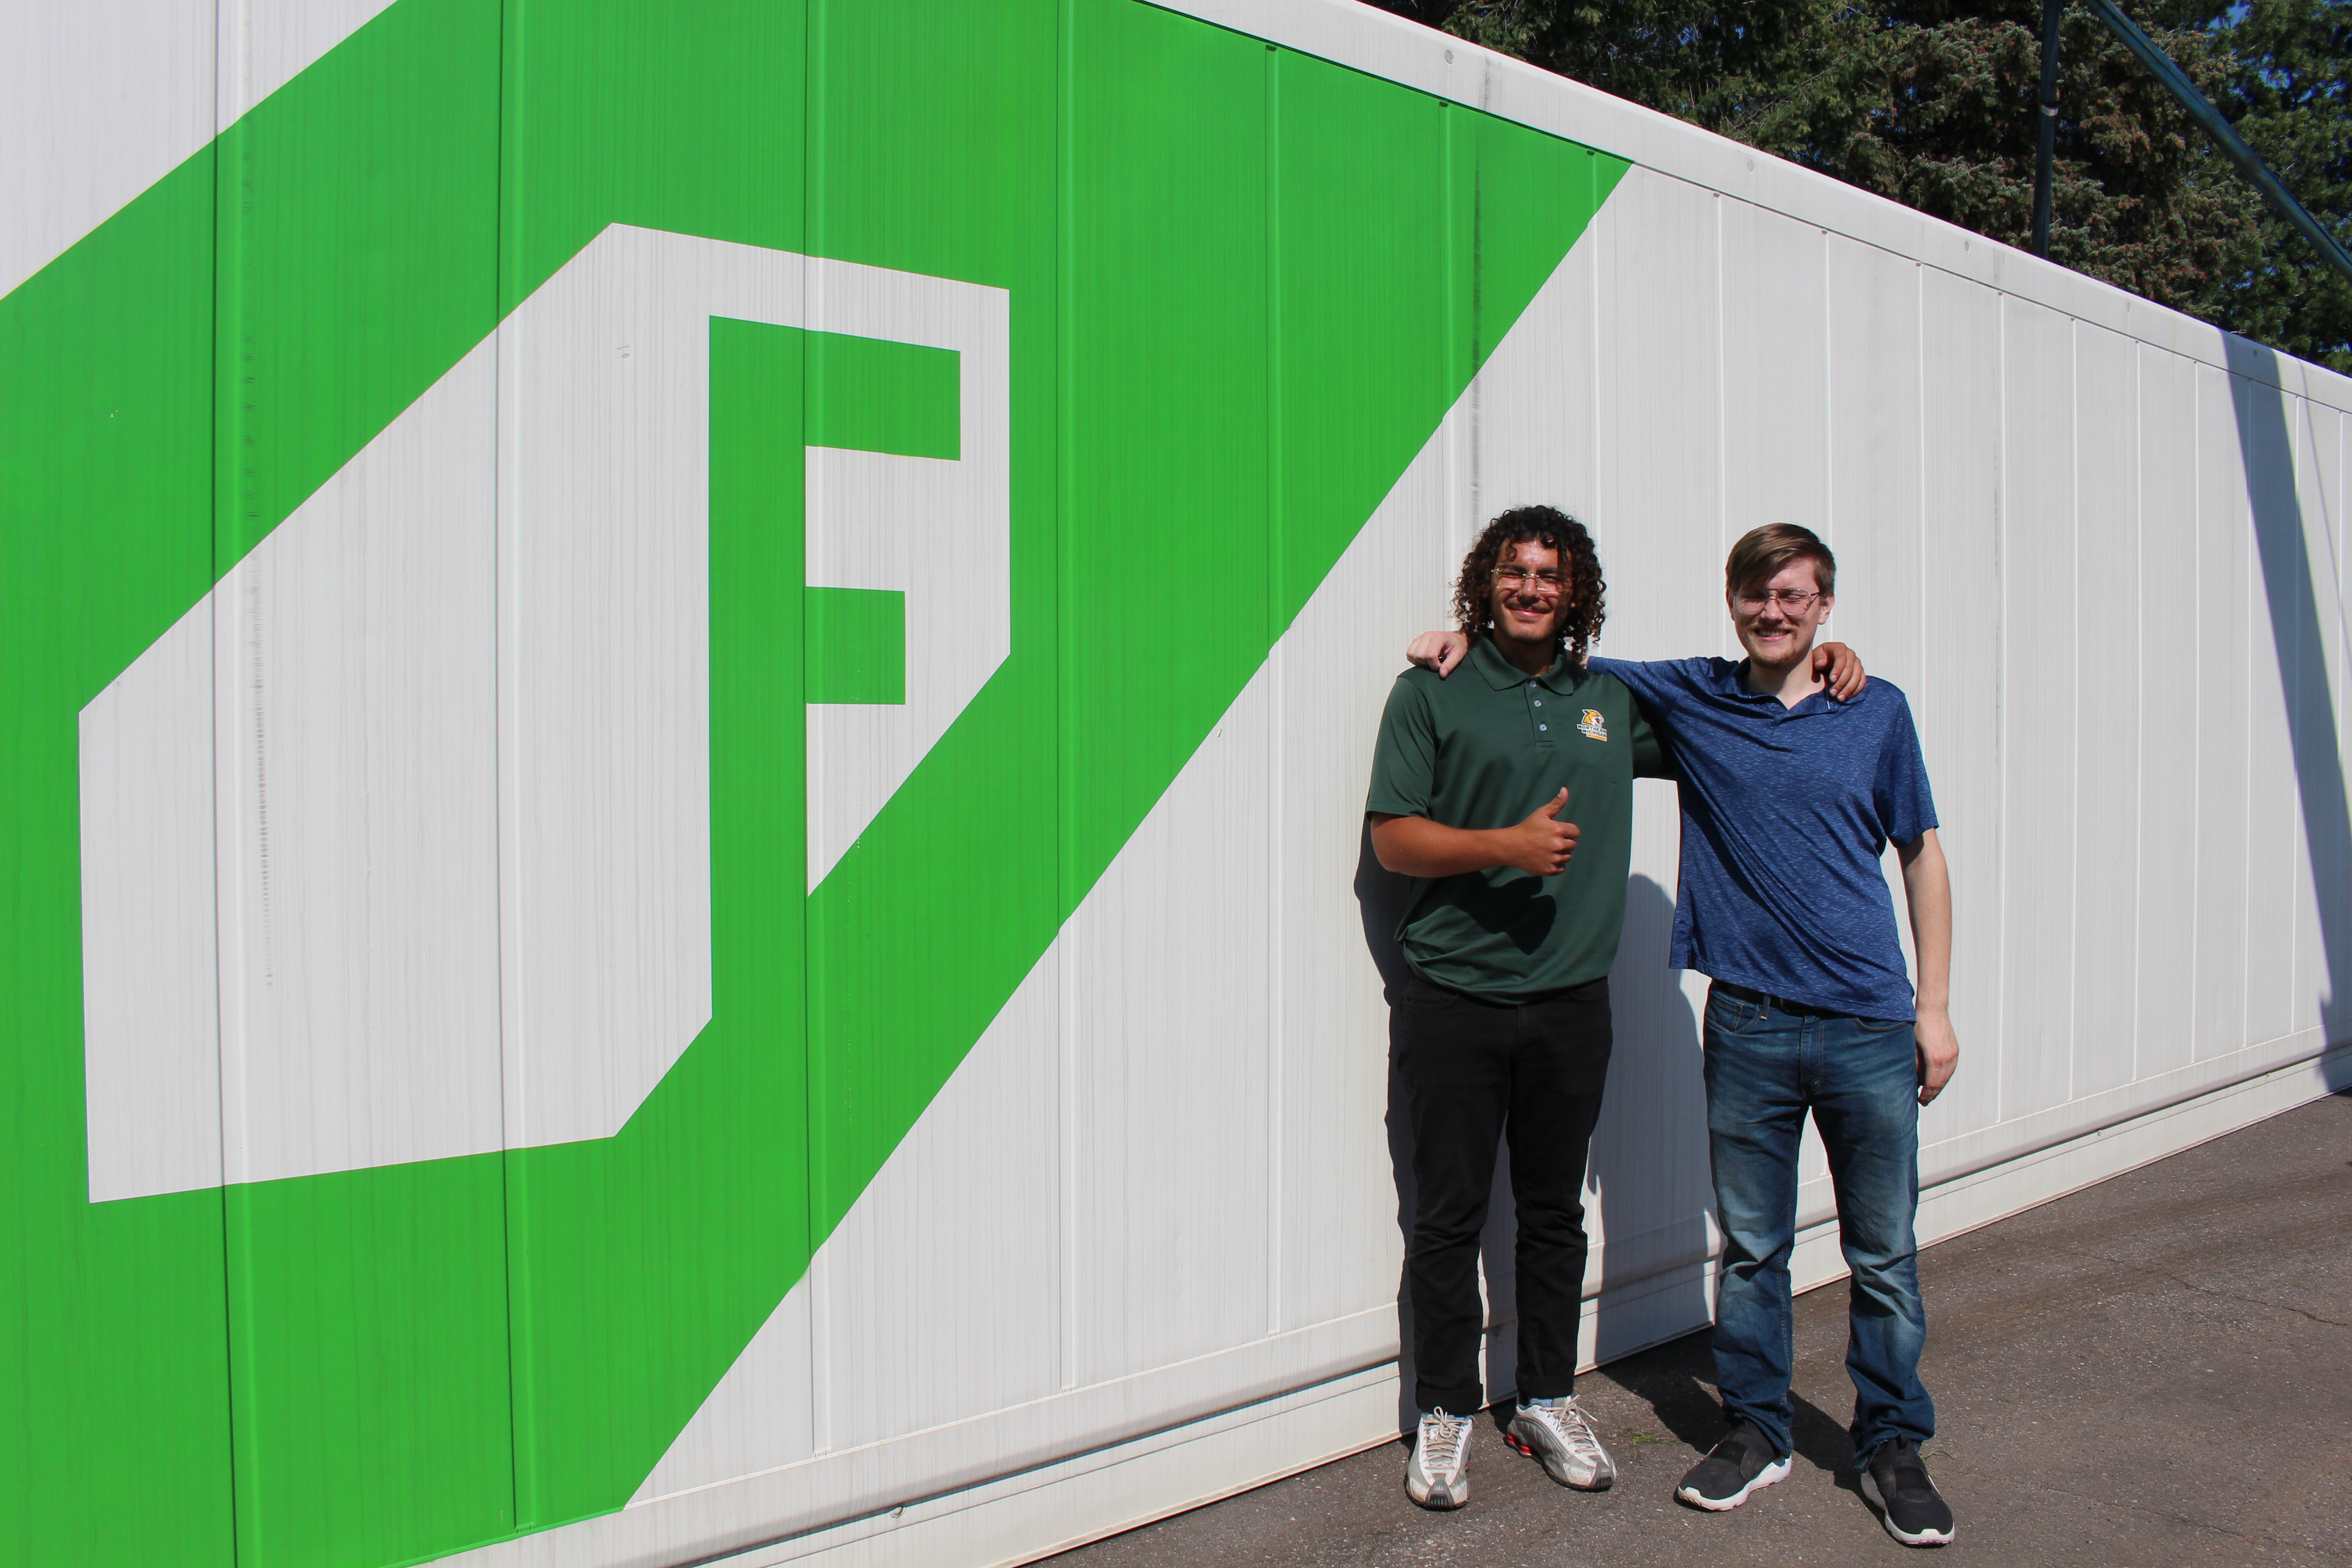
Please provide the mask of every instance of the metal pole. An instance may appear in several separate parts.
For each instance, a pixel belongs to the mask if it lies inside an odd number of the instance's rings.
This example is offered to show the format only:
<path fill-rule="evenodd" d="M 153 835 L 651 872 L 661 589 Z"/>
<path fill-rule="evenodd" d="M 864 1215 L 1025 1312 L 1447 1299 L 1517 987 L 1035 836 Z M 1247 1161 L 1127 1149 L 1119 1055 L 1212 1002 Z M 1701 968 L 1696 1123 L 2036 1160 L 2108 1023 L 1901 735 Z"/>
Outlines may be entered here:
<path fill-rule="evenodd" d="M 2058 97 L 2057 85 L 2063 0 L 2044 0 L 2038 124 L 2038 142 L 2032 248 L 2036 255 L 2048 258 L 2053 199 L 2052 193 L 2055 124 Z"/>
<path fill-rule="evenodd" d="M 2265 196 L 2275 210 L 2300 232 L 2335 269 L 2352 281 L 2352 255 L 2329 231 L 2309 214 L 2177 65 L 2111 0 L 2085 0 L 2089 7 L 2147 67 L 2216 143 L 2243 176 Z"/>

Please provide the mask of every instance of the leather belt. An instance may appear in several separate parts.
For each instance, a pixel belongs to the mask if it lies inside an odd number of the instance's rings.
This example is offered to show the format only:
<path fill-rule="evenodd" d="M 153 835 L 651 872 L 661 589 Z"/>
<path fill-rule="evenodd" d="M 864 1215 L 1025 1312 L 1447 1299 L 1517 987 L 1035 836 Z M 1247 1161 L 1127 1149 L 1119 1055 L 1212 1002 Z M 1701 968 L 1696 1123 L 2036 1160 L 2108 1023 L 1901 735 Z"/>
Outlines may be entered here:
<path fill-rule="evenodd" d="M 1738 1001 L 1766 1009 L 1800 1016 L 1839 1017 L 1854 1016 L 1836 1009 L 1823 1008 L 1764 993 L 1749 987 L 1725 981 L 1711 981 L 1711 991 L 1723 993 Z"/>

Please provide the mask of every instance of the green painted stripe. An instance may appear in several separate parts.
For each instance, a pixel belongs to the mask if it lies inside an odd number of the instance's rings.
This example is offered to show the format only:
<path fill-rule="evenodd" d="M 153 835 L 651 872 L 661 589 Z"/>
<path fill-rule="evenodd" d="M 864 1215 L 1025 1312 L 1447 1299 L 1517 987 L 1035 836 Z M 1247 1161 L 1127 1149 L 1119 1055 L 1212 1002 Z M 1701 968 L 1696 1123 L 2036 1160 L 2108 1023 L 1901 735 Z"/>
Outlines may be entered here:
<path fill-rule="evenodd" d="M 1 974 L 13 1003 L 0 1068 L 0 1242 L 24 1267 L 0 1300 L 1 1553 L 26 1563 L 353 1564 L 413 1561 L 620 1507 L 758 1327 L 1221 713 L 1615 183 L 1622 164 L 1500 121 L 1125 0 L 941 3 L 917 33 L 869 8 L 754 4 L 656 7 L 603 0 L 402 0 L 0 305 L 0 573 L 11 590 L 0 900 L 13 913 Z M 223 572 L 608 222 L 637 224 L 993 285 L 1013 301 L 1013 656 L 814 897 L 803 899 L 799 446 L 763 437 L 812 373 L 715 323 L 711 531 L 715 1019 L 619 1136 L 606 1142 L 92 1207 L 83 1201 L 73 715 Z M 1103 590 L 1149 563 L 1150 614 L 1123 614 Z"/>
<path fill-rule="evenodd" d="M 959 356 L 954 351 L 832 333 L 812 332 L 807 359 L 806 445 L 950 460 L 961 458 Z"/>
<path fill-rule="evenodd" d="M 804 590 L 807 622 L 804 674 L 804 700 L 812 704 L 904 704 L 906 698 L 907 595 L 898 591 L 814 587 Z"/>
<path fill-rule="evenodd" d="M 223 1195 L 214 1191 L 98 1206 L 88 1205 L 82 1100 L 76 717 L 79 709 L 210 587 L 213 153 L 207 148 L 0 301 L 0 902 L 8 931 L 0 950 L 0 1560 L 30 1564 L 217 1564 L 232 1560 Z"/>

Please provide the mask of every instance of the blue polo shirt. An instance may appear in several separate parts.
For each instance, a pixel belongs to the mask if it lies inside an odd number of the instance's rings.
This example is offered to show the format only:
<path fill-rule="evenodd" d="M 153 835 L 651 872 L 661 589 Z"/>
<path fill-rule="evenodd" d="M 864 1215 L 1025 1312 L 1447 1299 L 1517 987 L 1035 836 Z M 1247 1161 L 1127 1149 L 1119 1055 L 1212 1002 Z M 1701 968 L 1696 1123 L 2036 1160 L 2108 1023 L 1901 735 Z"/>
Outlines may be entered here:
<path fill-rule="evenodd" d="M 1875 678 L 1849 703 L 1816 692 L 1790 709 L 1771 695 L 1748 693 L 1740 682 L 1743 666 L 1716 657 L 1646 662 L 1593 658 L 1591 668 L 1616 678 L 1632 691 L 1679 764 L 1682 825 L 1678 893 L 1669 964 L 1823 1009 L 1876 1019 L 1913 1019 L 1916 1006 L 1881 858 L 1887 842 L 1909 843 L 1937 825 L 1925 764 L 1906 698 L 1895 686 Z"/>

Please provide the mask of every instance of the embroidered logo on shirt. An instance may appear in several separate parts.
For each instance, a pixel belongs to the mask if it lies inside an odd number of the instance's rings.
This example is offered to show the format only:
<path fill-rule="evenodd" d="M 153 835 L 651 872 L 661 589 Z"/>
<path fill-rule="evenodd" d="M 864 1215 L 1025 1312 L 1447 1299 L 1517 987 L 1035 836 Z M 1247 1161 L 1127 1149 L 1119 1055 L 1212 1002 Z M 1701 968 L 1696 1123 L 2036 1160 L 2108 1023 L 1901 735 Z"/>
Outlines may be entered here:
<path fill-rule="evenodd" d="M 1580 732 L 1589 738 L 1604 742 L 1609 738 L 1602 714 L 1598 710 L 1585 709 L 1577 727 Z"/>

